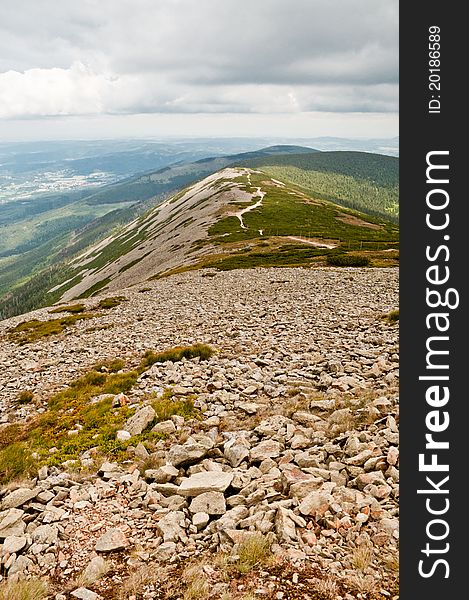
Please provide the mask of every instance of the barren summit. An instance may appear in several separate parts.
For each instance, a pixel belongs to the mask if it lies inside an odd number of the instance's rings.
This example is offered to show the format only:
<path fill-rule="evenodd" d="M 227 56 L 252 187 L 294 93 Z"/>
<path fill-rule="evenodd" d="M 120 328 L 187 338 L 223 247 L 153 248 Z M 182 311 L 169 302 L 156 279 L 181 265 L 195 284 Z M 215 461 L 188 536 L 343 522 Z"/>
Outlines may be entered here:
<path fill-rule="evenodd" d="M 195 270 L 120 290 L 119 297 L 98 296 L 62 306 L 63 313 L 43 309 L 2 322 L 2 413 L 0 462 L 5 483 L 0 493 L 0 533 L 3 543 L 3 569 L 12 576 L 47 577 L 50 598 L 85 588 L 89 598 L 188 599 L 195 589 L 211 591 L 211 598 L 245 599 L 262 591 L 265 598 L 301 598 L 385 599 L 397 594 L 398 536 L 398 334 L 396 322 L 386 317 L 398 304 L 398 282 L 396 269 L 368 268 Z M 20 323 L 51 322 L 66 315 L 90 315 L 38 340 L 19 339 L 15 330 Z"/>

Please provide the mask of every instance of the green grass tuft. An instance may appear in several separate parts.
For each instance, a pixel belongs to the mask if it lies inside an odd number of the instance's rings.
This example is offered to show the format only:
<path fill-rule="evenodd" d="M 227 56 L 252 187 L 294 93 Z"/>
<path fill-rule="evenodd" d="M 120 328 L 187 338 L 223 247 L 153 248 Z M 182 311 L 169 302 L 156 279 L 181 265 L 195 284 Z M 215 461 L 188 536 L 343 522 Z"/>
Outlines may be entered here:
<path fill-rule="evenodd" d="M 16 400 L 16 403 L 21 405 L 26 404 L 28 404 L 33 401 L 34 395 L 30 390 L 23 390 L 18 396 Z"/>
<path fill-rule="evenodd" d="M 115 307 L 119 305 L 127 299 L 123 296 L 118 296 L 114 297 L 111 297 L 100 300 L 97 306 L 98 309 L 110 309 Z"/>
<path fill-rule="evenodd" d="M 66 317 L 44 321 L 36 319 L 19 323 L 16 327 L 9 329 L 7 333 L 9 338 L 14 342 L 23 345 L 37 341 L 41 339 L 60 334 L 66 329 L 70 327 L 80 320 L 85 320 L 93 318 L 98 315 L 88 313 L 84 313 L 76 315 L 71 315 Z"/>
<path fill-rule="evenodd" d="M 349 254 L 332 254 L 327 256 L 327 261 L 328 265 L 332 266 L 347 267 L 362 267 L 369 266 L 370 262 L 369 258 L 365 256 L 361 256 Z"/>
<path fill-rule="evenodd" d="M 167 390 L 161 397 L 155 399 L 151 404 L 157 415 L 155 422 L 165 421 L 171 418 L 171 416 L 176 415 L 183 416 L 185 419 L 198 418 L 200 415 L 199 411 L 195 408 L 193 398 L 176 399 L 172 397 L 171 390 Z"/>
<path fill-rule="evenodd" d="M 393 310 L 389 312 L 386 316 L 387 321 L 391 323 L 395 323 L 395 322 L 399 321 L 399 309 L 395 310 Z"/>
<path fill-rule="evenodd" d="M 159 353 L 156 353 L 150 350 L 145 353 L 140 366 L 140 370 L 145 370 L 156 363 L 173 362 L 178 362 L 184 358 L 189 359 L 200 357 L 201 360 L 207 360 L 214 354 L 214 350 L 210 346 L 199 343 L 191 346 L 181 347 L 175 347 Z"/>
<path fill-rule="evenodd" d="M 56 308 L 49 311 L 49 314 L 54 314 L 58 313 L 67 312 L 73 314 L 81 313 L 85 311 L 85 305 L 81 303 L 77 304 L 68 306 L 60 306 Z"/>
<path fill-rule="evenodd" d="M 23 443 L 16 442 L 9 445 L 1 450 L 0 451 L 0 484 L 6 483 L 20 476 L 28 475 L 32 475 L 35 469 L 33 459 Z"/>

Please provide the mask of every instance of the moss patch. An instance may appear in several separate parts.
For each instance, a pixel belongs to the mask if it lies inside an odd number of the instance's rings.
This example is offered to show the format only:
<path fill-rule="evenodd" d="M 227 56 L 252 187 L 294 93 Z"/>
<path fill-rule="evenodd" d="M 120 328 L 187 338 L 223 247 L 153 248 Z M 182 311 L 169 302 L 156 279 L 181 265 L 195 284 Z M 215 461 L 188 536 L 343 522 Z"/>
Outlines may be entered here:
<path fill-rule="evenodd" d="M 144 442 L 148 443 L 165 438 L 165 434 L 152 432 L 151 428 L 158 422 L 169 419 L 173 415 L 180 415 L 187 419 L 199 417 L 199 411 L 195 408 L 193 398 L 176 399 L 170 390 L 151 400 L 156 414 L 155 420 L 141 434 L 123 442 L 116 439 L 116 434 L 134 412 L 126 405 L 113 407 L 113 398 L 116 394 L 129 392 L 143 372 L 156 362 L 198 357 L 205 359 L 213 354 L 213 349 L 203 344 L 196 344 L 192 346 L 173 348 L 160 353 L 147 351 L 136 370 L 124 371 L 125 362 L 118 358 L 97 363 L 93 369 L 70 383 L 67 388 L 49 398 L 47 411 L 23 424 L 11 424 L 0 428 L 0 485 L 20 476 L 34 475 L 41 465 L 59 465 L 69 460 L 77 460 L 84 451 L 91 450 L 96 455 L 105 455 L 117 460 L 129 459 L 127 451 L 128 446 Z"/>
<path fill-rule="evenodd" d="M 71 315 L 66 317 L 44 321 L 36 319 L 19 323 L 17 326 L 8 330 L 7 334 L 10 340 L 21 345 L 34 342 L 43 338 L 62 333 L 66 329 L 72 326 L 79 320 L 85 320 L 93 318 L 98 315 L 87 313 L 81 313 L 83 314 Z"/>
<path fill-rule="evenodd" d="M 144 355 L 141 366 L 144 370 L 156 363 L 173 362 L 177 362 L 183 359 L 183 358 L 190 359 L 198 357 L 202 360 L 207 360 L 214 354 L 214 350 L 210 346 L 203 344 L 197 344 L 190 346 L 172 348 L 158 353 L 151 351 L 147 351 Z"/>
<path fill-rule="evenodd" d="M 76 304 L 68 306 L 60 306 L 49 311 L 50 314 L 55 314 L 59 313 L 66 312 L 73 314 L 81 313 L 85 311 L 85 305 L 81 303 L 77 304 Z"/>

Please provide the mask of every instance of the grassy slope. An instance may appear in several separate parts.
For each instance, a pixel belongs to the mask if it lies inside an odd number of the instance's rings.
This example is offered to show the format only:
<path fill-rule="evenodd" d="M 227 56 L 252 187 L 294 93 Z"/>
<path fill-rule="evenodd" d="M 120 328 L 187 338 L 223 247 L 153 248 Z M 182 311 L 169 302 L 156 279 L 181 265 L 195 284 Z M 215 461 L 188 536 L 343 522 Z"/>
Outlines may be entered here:
<path fill-rule="evenodd" d="M 316 264 L 328 256 L 349 253 L 365 256 L 376 266 L 396 266 L 397 252 L 388 252 L 398 248 L 398 225 L 382 218 L 369 216 L 351 209 L 340 207 L 335 203 L 308 195 L 293 186 L 279 187 L 268 183 L 268 177 L 263 173 L 252 173 L 250 185 L 246 176 L 237 179 L 247 191 L 255 192 L 258 186 L 266 193 L 261 206 L 243 215 L 244 229 L 236 216 L 223 216 L 209 228 L 207 239 L 196 242 L 195 247 L 213 244 L 221 249 L 197 263 L 196 268 L 211 266 L 223 270 L 261 266 L 306 266 Z M 316 247 L 305 242 L 291 240 L 289 236 L 309 239 L 334 241 L 338 247 L 330 249 Z M 354 217 L 361 225 L 347 223 L 340 219 Z M 232 202 L 233 212 L 247 205 Z M 251 205 L 258 201 L 258 197 L 254 197 Z"/>
<path fill-rule="evenodd" d="M 399 211 L 399 163 L 397 158 L 388 156 L 359 152 L 338 151 L 303 154 L 294 154 L 260 158 L 249 161 L 249 167 L 260 168 L 271 176 L 282 181 L 294 184 L 314 195 L 360 211 L 370 215 L 380 216 L 397 222 Z"/>
<path fill-rule="evenodd" d="M 222 269 L 262 266 L 312 265 L 331 254 L 350 252 L 371 253 L 372 264 L 381 265 L 396 264 L 396 254 L 384 254 L 389 249 L 397 249 L 398 237 L 398 226 L 385 219 L 368 216 L 353 210 L 340 207 L 335 203 L 320 198 L 320 194 L 305 194 L 300 186 L 292 185 L 282 188 L 269 183 L 269 175 L 262 173 L 252 173 L 250 185 L 246 175 L 241 179 L 242 187 L 253 193 L 260 186 L 266 193 L 262 206 L 243 215 L 246 229 L 241 228 L 238 218 L 234 216 L 223 216 L 209 229 L 207 238 L 196 242 L 195 247 L 203 246 L 209 243 L 224 250 L 223 257 L 217 250 L 197 264 L 198 267 L 213 266 Z M 99 239 L 110 234 L 114 216 L 108 224 L 109 216 L 104 216 L 102 225 L 98 232 L 92 227 L 56 255 L 56 265 L 47 266 L 47 257 L 52 248 L 44 249 L 44 268 L 11 295 L 0 301 L 0 316 L 6 317 L 52 303 L 59 299 L 62 293 L 79 280 L 79 269 L 69 267 L 69 259 Z M 93 268 L 98 268 L 115 260 L 145 240 L 145 227 L 141 227 L 137 235 L 133 231 L 116 239 L 101 252 L 87 266 Z M 339 247 L 332 249 L 318 248 L 289 238 L 289 236 L 335 240 Z M 378 227 L 372 228 L 344 222 L 336 217 L 354 216 Z M 52 294 L 46 293 L 48 289 L 69 279 L 70 283 Z M 96 284 L 86 295 L 92 295 L 104 287 L 109 281 L 103 281 Z M 233 201 L 233 213 L 246 203 L 237 204 Z M 16 270 L 15 276 L 25 275 L 24 271 Z M 311 154 L 306 154 L 305 159 L 310 161 Z M 259 199 L 254 196 L 252 205 Z"/>

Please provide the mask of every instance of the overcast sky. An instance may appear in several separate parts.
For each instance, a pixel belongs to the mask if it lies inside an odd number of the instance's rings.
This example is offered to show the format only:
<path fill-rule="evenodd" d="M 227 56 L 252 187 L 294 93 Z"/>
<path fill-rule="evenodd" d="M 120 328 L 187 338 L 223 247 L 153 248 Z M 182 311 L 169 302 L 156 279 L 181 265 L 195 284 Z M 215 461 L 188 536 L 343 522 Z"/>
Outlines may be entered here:
<path fill-rule="evenodd" d="M 250 135 L 308 137 L 327 135 L 347 137 L 391 137 L 398 134 L 398 0 L 0 0 L 0 139 L 194 135 Z"/>

